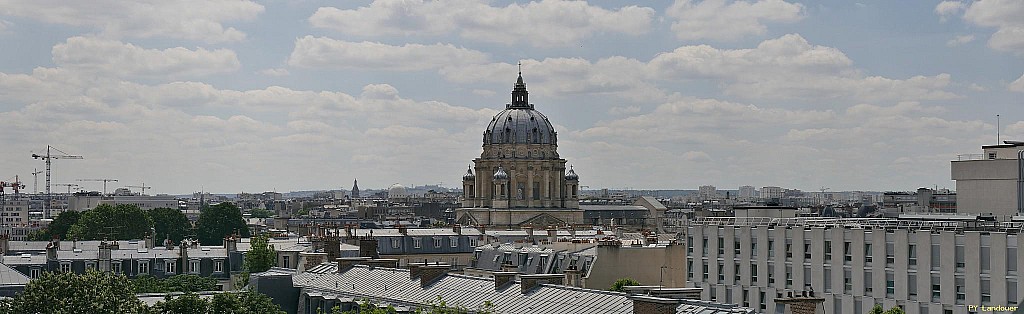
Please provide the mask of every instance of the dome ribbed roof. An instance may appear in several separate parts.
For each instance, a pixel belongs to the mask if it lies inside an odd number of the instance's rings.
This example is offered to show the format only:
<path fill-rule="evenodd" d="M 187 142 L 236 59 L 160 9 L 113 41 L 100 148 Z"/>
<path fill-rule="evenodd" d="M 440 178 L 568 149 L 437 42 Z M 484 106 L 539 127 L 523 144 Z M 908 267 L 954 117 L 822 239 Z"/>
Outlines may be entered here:
<path fill-rule="evenodd" d="M 571 165 L 570 168 L 568 172 L 566 173 L 565 178 L 567 180 L 573 180 L 578 181 L 579 179 L 579 177 L 575 172 Z"/>
<path fill-rule="evenodd" d="M 527 90 L 520 74 L 512 93 L 512 102 L 506 105 L 506 109 L 495 115 L 492 119 L 484 133 L 483 144 L 557 144 L 557 134 L 546 116 L 534 109 L 534 105 L 529 104 Z"/>
<path fill-rule="evenodd" d="M 475 180 L 475 175 L 472 171 L 472 170 L 471 166 L 468 170 L 467 168 L 467 172 L 463 177 L 464 180 L 468 180 L 470 181 Z"/>
<path fill-rule="evenodd" d="M 509 178 L 508 174 L 504 171 L 503 167 L 499 167 L 496 171 L 493 176 L 493 179 L 498 180 L 508 180 Z"/>

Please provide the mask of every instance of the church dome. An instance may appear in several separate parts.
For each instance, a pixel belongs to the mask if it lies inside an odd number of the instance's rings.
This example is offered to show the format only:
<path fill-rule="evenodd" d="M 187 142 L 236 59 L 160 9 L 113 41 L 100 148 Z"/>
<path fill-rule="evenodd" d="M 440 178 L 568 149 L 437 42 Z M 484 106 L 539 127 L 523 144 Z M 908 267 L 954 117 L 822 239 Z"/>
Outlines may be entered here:
<path fill-rule="evenodd" d="M 470 181 L 476 180 L 475 179 L 475 175 L 472 171 L 472 170 L 471 166 L 468 170 L 467 168 L 467 173 L 463 175 L 463 180 Z"/>
<path fill-rule="evenodd" d="M 571 165 L 570 168 L 568 172 L 566 173 L 565 178 L 567 180 L 574 181 L 578 181 L 579 179 L 579 177 L 575 172 Z"/>
<path fill-rule="evenodd" d="M 396 183 L 395 182 L 388 190 L 388 198 L 399 198 L 408 197 L 408 193 L 406 189 L 403 185 Z"/>
<path fill-rule="evenodd" d="M 508 180 L 509 178 L 508 174 L 504 171 L 503 167 L 499 167 L 495 173 L 494 172 L 493 179 L 496 180 Z"/>
<path fill-rule="evenodd" d="M 527 90 L 520 73 L 512 93 L 512 102 L 506 105 L 505 109 L 494 116 L 484 133 L 483 144 L 556 144 L 557 134 L 546 116 L 534 109 L 534 105 L 529 103 Z"/>

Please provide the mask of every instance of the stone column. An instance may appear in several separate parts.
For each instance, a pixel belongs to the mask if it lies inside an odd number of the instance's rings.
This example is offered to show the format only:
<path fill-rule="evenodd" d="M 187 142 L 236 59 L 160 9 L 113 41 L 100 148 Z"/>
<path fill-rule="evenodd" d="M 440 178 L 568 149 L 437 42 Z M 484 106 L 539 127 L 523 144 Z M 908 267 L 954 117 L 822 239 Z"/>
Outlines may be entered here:
<path fill-rule="evenodd" d="M 526 203 L 527 207 L 534 207 L 534 192 L 533 188 L 534 180 L 534 175 L 535 170 L 529 168 L 530 165 L 527 165 L 527 181 L 524 193 L 526 197 Z"/>

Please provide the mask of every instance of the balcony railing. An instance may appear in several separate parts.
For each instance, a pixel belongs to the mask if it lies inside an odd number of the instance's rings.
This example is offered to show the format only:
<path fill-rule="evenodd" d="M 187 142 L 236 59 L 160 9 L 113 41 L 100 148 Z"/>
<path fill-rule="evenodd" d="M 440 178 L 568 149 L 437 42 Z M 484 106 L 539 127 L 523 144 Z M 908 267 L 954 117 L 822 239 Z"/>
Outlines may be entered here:
<path fill-rule="evenodd" d="M 956 161 L 979 160 L 983 160 L 986 159 L 984 154 L 958 154 L 956 158 Z"/>

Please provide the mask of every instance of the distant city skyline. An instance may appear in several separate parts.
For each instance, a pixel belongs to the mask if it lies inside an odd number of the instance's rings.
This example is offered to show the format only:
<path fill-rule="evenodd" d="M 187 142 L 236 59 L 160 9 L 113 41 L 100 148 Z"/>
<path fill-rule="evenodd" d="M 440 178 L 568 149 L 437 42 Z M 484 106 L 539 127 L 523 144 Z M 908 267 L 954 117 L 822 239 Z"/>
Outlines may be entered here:
<path fill-rule="evenodd" d="M 923 186 L 954 189 L 949 161 L 996 142 L 997 113 L 1002 140 L 1024 140 L 1024 24 L 1024 3 L 1017 1 L 943 2 L 841 1 L 666 1 L 638 6 L 626 1 L 581 2 L 559 1 L 461 1 L 449 3 L 412 1 L 300 2 L 210 1 L 197 5 L 168 1 L 151 4 L 0 1 L 0 130 L 0 182 L 19 178 L 32 192 L 34 171 L 45 170 L 44 162 L 30 157 L 50 145 L 84 160 L 53 160 L 53 184 L 78 184 L 89 190 L 102 191 L 102 182 L 78 182 L 87 178 L 119 179 L 106 188 L 148 185 L 147 194 L 184 194 L 202 190 L 217 193 L 350 189 L 354 178 L 367 188 L 385 188 L 394 183 L 459 187 L 464 170 L 481 152 L 481 135 L 492 116 L 508 103 L 519 61 L 535 106 L 550 118 L 559 137 L 559 154 L 573 165 L 584 189 L 695 189 L 704 184 L 732 190 L 744 185 L 839 191 L 904 191 Z M 45 191 L 43 174 L 38 175 L 39 191 Z"/>

